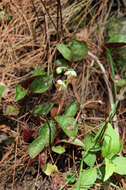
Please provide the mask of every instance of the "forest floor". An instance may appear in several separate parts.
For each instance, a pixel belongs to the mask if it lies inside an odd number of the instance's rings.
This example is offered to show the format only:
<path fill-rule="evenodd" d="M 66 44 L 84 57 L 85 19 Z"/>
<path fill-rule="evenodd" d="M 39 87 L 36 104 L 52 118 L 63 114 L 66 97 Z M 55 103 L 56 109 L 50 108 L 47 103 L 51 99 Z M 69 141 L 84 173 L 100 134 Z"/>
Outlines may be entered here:
<path fill-rule="evenodd" d="M 72 144 L 73 139 L 69 139 L 66 144 L 63 140 L 67 136 L 56 122 L 55 117 L 64 114 L 67 107 L 71 102 L 76 101 L 78 105 L 75 121 L 78 125 L 78 131 L 77 138 L 81 140 L 90 134 L 94 135 L 96 129 L 109 115 L 113 105 L 116 100 L 115 89 L 115 83 L 110 63 L 110 59 L 104 47 L 110 48 L 112 44 L 105 46 L 107 33 L 105 29 L 110 17 L 114 16 L 119 17 L 123 16 L 126 10 L 125 4 L 121 1 L 113 1 L 105 0 L 101 1 L 89 0 L 56 0 L 26 0 L 19 1 L 17 0 L 5 0 L 0 2 L 0 86 L 6 86 L 2 94 L 0 88 L 0 184 L 0 190 L 72 190 L 74 187 L 75 182 L 66 184 L 66 174 L 73 173 L 76 175 L 76 182 L 78 181 L 82 158 L 82 147 Z M 67 61 L 67 67 L 75 71 L 77 75 L 75 79 L 70 80 L 65 91 L 59 89 L 57 85 L 58 80 L 66 80 L 66 76 L 62 73 L 57 75 L 56 68 L 56 60 L 63 59 L 62 53 L 58 51 L 57 44 L 66 44 L 75 38 L 79 42 L 85 42 L 88 47 L 88 52 L 83 59 L 76 61 Z M 29 146 L 39 135 L 40 128 L 46 121 L 47 123 L 51 120 L 55 123 L 56 129 L 53 143 L 46 147 L 43 152 L 36 157 L 32 159 L 29 154 Z M 120 95 L 121 87 L 118 87 L 117 92 L 119 102 L 113 119 L 111 122 L 114 127 L 117 123 L 116 130 L 124 146 L 119 155 L 126 157 L 126 94 Z M 103 189 L 107 190 L 122 189 L 126 189 L 126 176 L 114 173 L 107 182 L 98 179 L 89 189 L 94 190 Z M 53 73 L 53 79 L 49 88 L 42 93 L 32 93 L 29 87 L 33 81 L 38 77 L 32 74 L 36 71 L 44 70 L 48 74 Z M 47 175 L 43 172 L 41 164 L 41 156 L 48 163 L 54 164 L 58 169 L 58 171 Z M 114 64 L 114 69 L 116 80 L 126 79 L 126 68 L 122 66 L 118 67 Z M 51 107 L 46 117 L 40 114 L 34 113 L 34 109 L 36 105 L 40 105 L 44 106 L 51 103 Z M 27 90 L 28 94 L 18 101 L 15 100 L 16 90 L 17 85 L 21 86 L 23 90 Z M 61 145 L 65 148 L 65 152 L 61 154 L 52 151 L 51 146 Z M 94 168 L 99 168 L 103 160 L 99 150 L 96 154 L 97 158 L 95 162 Z M 89 168 L 85 164 L 84 169 Z M 81 188 L 82 190 L 88 188 Z"/>

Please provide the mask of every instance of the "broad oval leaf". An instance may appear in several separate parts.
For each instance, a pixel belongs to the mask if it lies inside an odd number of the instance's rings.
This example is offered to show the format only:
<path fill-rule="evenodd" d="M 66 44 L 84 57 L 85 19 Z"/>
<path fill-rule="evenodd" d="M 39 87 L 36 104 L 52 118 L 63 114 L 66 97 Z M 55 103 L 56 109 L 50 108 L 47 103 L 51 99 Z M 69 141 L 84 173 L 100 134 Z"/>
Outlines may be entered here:
<path fill-rule="evenodd" d="M 35 158 L 44 148 L 45 146 L 46 148 L 49 144 L 50 143 L 52 142 L 54 137 L 55 131 L 55 126 L 54 124 L 50 119 L 49 123 L 50 127 L 49 128 L 48 123 L 45 123 L 40 130 L 40 132 L 39 137 L 34 140 L 30 145 L 28 151 L 31 158 Z M 49 141 L 51 140 L 51 142 Z M 50 138 L 51 136 L 51 139 Z"/>
<path fill-rule="evenodd" d="M 65 152 L 65 148 L 61 146 L 53 146 L 52 149 L 52 151 L 56 153 L 61 154 Z"/>
<path fill-rule="evenodd" d="M 62 59 L 57 59 L 55 63 L 56 67 L 66 67 L 67 69 L 68 64 L 66 60 Z"/>
<path fill-rule="evenodd" d="M 14 100 L 16 102 L 22 99 L 22 97 L 23 99 L 25 95 L 26 96 L 28 91 L 27 90 L 23 90 L 21 86 L 22 85 L 17 85 L 16 88 L 16 94 Z"/>
<path fill-rule="evenodd" d="M 86 43 L 87 42 L 82 42 L 75 40 L 73 40 L 73 41 L 68 44 L 68 45 L 72 52 L 72 60 L 76 62 L 77 61 L 81 61 L 87 53 L 88 51 L 88 47 Z"/>
<path fill-rule="evenodd" d="M 126 175 L 126 157 L 120 156 L 113 158 L 112 161 L 115 166 L 114 172 L 119 174 L 122 175 Z"/>
<path fill-rule="evenodd" d="M 65 116 L 74 117 L 76 115 L 78 108 L 78 103 L 76 101 L 72 101 L 68 106 L 66 109 L 66 110 L 64 114 Z"/>
<path fill-rule="evenodd" d="M 35 114 L 38 114 L 42 116 L 42 115 L 45 116 L 49 113 L 51 109 L 54 104 L 55 103 L 48 103 L 44 105 L 36 105 L 33 111 L 34 111 Z"/>
<path fill-rule="evenodd" d="M 79 125 L 75 124 L 75 119 L 73 117 L 69 117 L 65 115 L 61 116 L 56 116 L 55 119 L 64 132 L 68 137 L 76 137 L 76 135 L 78 130 L 78 126 Z"/>
<path fill-rule="evenodd" d="M 72 54 L 71 50 L 66 46 L 68 45 L 62 44 L 58 44 L 57 47 L 58 50 L 66 60 L 71 61 L 72 59 Z"/>
<path fill-rule="evenodd" d="M 121 151 L 122 147 L 122 143 L 116 133 L 114 129 L 113 129 L 111 124 L 109 123 L 108 122 L 108 126 L 106 130 L 104 135 L 104 139 L 102 147 L 102 154 L 104 158 L 106 158 L 110 159 Z"/>
<path fill-rule="evenodd" d="M 45 142 L 45 146 L 48 146 L 50 142 L 50 139 L 52 143 L 55 133 L 55 128 L 56 130 L 55 125 L 52 120 L 49 120 L 49 122 L 44 124 L 41 128 L 39 133 L 40 134 L 38 135 L 43 137 Z M 51 140 L 50 138 L 51 136 Z"/>
<path fill-rule="evenodd" d="M 115 168 L 114 164 L 113 164 L 111 159 L 109 159 L 105 158 L 105 172 L 104 181 L 108 180 L 114 172 Z"/>
<path fill-rule="evenodd" d="M 84 147 L 84 149 L 88 150 L 89 148 L 89 151 L 95 152 L 100 150 L 101 148 L 100 143 L 96 141 L 94 141 L 94 137 L 95 138 L 92 134 L 90 134 L 86 136 L 83 141 Z"/>
<path fill-rule="evenodd" d="M 88 152 L 86 155 L 86 156 L 83 157 L 84 162 L 89 166 L 92 167 L 94 166 L 96 159 L 96 154 L 92 152 Z M 84 151 L 82 154 L 82 156 L 84 152 L 85 153 Z"/>
<path fill-rule="evenodd" d="M 48 77 L 47 73 L 46 75 L 43 75 L 37 78 L 32 82 L 30 86 L 30 90 L 34 92 L 35 93 L 42 93 L 46 91 L 47 89 L 48 91 L 48 89 L 52 84 L 53 77 L 53 73 L 50 73 Z"/>
<path fill-rule="evenodd" d="M 39 68 L 33 71 L 35 72 L 32 73 L 32 77 L 43 75 L 45 75 L 46 74 L 44 70 L 41 68 Z"/>
<path fill-rule="evenodd" d="M 32 159 L 34 158 L 44 149 L 45 145 L 45 138 L 42 137 L 44 136 L 40 136 L 34 140 L 30 145 L 28 149 L 29 154 Z"/>
<path fill-rule="evenodd" d="M 97 170 L 95 168 L 92 168 L 85 170 L 81 173 L 80 174 L 79 179 L 80 177 L 80 181 L 78 180 L 78 181 L 75 185 L 75 188 L 72 190 L 77 190 L 78 188 L 77 189 L 78 185 L 79 181 L 80 182 L 80 186 L 80 190 L 85 190 L 91 187 L 95 182 L 97 178 Z"/>

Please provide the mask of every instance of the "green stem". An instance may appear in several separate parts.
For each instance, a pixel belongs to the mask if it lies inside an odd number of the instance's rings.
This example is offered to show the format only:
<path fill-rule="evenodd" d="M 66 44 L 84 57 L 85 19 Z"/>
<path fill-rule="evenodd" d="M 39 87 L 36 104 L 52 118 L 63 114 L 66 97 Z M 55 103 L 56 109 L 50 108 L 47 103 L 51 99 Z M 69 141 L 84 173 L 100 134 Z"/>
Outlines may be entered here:
<path fill-rule="evenodd" d="M 83 160 L 81 160 L 80 169 L 79 177 L 77 186 L 77 190 L 80 190 L 81 179 L 82 175 L 81 174 L 83 170 Z"/>
<path fill-rule="evenodd" d="M 115 74 L 113 60 L 111 55 L 111 51 L 107 48 L 105 48 L 109 59 L 112 73 L 114 85 L 115 97 L 117 97 L 117 86 L 115 82 L 114 83 L 115 78 Z"/>

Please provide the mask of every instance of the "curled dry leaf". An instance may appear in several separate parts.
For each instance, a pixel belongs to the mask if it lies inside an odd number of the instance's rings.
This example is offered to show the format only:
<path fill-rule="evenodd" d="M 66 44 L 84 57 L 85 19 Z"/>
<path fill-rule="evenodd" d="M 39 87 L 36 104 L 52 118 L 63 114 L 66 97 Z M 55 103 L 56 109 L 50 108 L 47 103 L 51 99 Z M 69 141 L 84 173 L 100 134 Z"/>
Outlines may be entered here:
<path fill-rule="evenodd" d="M 30 167 L 32 163 L 38 161 L 39 162 L 41 167 L 44 167 L 45 163 L 46 165 L 47 157 L 47 152 L 45 150 L 43 151 L 37 156 L 33 159 L 30 158 L 28 162 L 28 167 Z"/>
<path fill-rule="evenodd" d="M 47 152 L 45 150 L 43 151 L 39 154 L 39 159 L 41 167 L 44 167 L 45 163 L 46 165 L 47 157 Z"/>
<path fill-rule="evenodd" d="M 29 129 L 24 129 L 23 132 L 23 137 L 25 142 L 30 142 L 30 141 L 32 138 L 33 130 Z"/>
<path fill-rule="evenodd" d="M 59 108 L 55 106 L 51 109 L 51 117 L 53 118 L 58 115 L 58 110 Z"/>
<path fill-rule="evenodd" d="M 30 167 L 32 163 L 38 161 L 38 156 L 33 159 L 30 158 L 28 161 L 28 167 Z"/>

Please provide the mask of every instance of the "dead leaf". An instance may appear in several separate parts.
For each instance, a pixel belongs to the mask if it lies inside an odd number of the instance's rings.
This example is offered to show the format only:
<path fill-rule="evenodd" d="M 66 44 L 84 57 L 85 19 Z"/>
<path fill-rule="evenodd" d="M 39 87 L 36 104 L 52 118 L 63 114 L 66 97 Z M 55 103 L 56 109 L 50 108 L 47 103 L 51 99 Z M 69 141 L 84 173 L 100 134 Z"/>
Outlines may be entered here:
<path fill-rule="evenodd" d="M 51 110 L 51 117 L 53 118 L 58 115 L 58 107 L 54 106 L 53 107 Z"/>

